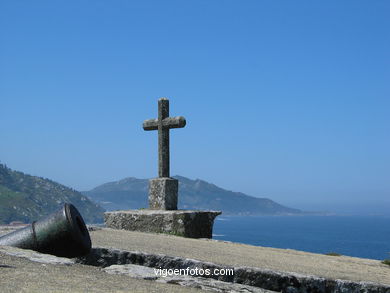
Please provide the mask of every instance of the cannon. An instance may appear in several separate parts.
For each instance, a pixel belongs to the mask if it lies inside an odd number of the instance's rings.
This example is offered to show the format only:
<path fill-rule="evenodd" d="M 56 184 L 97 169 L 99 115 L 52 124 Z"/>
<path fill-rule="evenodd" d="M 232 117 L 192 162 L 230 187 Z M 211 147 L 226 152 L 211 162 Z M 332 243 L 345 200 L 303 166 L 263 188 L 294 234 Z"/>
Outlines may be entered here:
<path fill-rule="evenodd" d="M 63 257 L 75 257 L 85 255 L 89 253 L 91 249 L 91 239 L 87 228 L 82 217 L 76 208 L 72 204 L 66 203 L 61 209 L 45 218 L 39 221 L 35 221 L 30 225 L 0 237 L 0 245 L 12 246 L 25 249 L 29 249 L 44 253 L 50 254 Z"/>

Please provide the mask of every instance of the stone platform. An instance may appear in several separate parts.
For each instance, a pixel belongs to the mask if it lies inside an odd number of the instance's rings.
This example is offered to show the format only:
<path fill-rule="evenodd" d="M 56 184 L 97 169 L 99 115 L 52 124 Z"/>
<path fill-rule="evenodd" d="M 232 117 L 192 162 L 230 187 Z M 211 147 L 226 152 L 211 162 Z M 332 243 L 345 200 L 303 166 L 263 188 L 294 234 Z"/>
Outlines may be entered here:
<path fill-rule="evenodd" d="M 192 238 L 212 238 L 212 230 L 215 217 L 222 213 L 219 211 L 208 211 L 186 210 L 159 210 L 146 209 L 142 210 L 131 210 L 107 212 L 104 215 L 106 227 L 110 228 L 134 231 L 159 233 L 163 233 Z"/>
<path fill-rule="evenodd" d="M 293 250 L 251 246 L 243 244 L 205 239 L 192 239 L 163 234 L 143 233 L 139 232 L 93 227 L 89 227 L 93 248 L 89 256 L 81 259 L 66 259 L 11 247 L 0 247 L 0 269 L 1 273 L 0 284 L 1 292 L 158 292 L 204 292 L 197 289 L 210 290 L 217 292 L 305 293 L 310 292 L 327 293 L 354 292 L 377 293 L 390 293 L 390 267 L 377 260 L 316 254 Z M 234 275 L 187 276 L 183 275 L 170 277 L 157 276 L 154 269 L 184 269 L 182 268 L 214 269 L 233 269 Z"/>

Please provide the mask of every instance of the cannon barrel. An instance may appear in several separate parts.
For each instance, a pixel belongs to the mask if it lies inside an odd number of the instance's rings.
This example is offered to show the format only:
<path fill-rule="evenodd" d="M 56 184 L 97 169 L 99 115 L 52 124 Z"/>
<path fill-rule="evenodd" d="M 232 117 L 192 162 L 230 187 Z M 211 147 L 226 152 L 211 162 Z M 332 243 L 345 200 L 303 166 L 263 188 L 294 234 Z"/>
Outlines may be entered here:
<path fill-rule="evenodd" d="M 29 226 L 0 237 L 0 245 L 5 245 L 34 250 L 42 253 L 46 253 L 58 256 L 67 257 L 75 257 L 84 255 L 89 253 L 91 249 L 91 239 L 87 228 L 82 217 L 76 208 L 71 204 L 66 203 L 60 210 L 39 221 L 34 222 Z"/>

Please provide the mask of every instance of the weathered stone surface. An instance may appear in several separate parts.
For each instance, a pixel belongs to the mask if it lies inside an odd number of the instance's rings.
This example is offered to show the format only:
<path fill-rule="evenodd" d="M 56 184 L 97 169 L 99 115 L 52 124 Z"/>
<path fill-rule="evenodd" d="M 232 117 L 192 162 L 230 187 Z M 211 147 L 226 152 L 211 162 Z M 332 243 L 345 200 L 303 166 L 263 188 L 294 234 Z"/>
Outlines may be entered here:
<path fill-rule="evenodd" d="M 104 271 L 110 274 L 120 274 L 127 275 L 133 278 L 156 281 L 160 283 L 169 283 L 187 287 L 199 288 L 203 290 L 219 292 L 242 292 L 265 293 L 270 293 L 275 292 L 255 287 L 241 284 L 219 281 L 211 278 L 197 277 L 186 275 L 166 276 L 156 273 L 157 269 L 144 266 L 129 264 L 124 265 L 114 265 L 104 268 Z"/>
<path fill-rule="evenodd" d="M 169 100 L 166 98 L 160 98 L 158 101 L 158 119 L 151 119 L 144 121 L 143 125 L 143 129 L 147 131 L 152 130 L 158 130 L 158 142 L 159 158 L 158 162 L 159 170 L 159 177 L 169 177 L 170 171 L 170 163 L 169 140 L 169 129 L 174 128 L 181 128 L 185 126 L 186 122 L 185 118 L 181 116 L 173 118 L 169 117 Z"/>
<path fill-rule="evenodd" d="M 154 269 L 149 267 L 138 265 L 128 264 L 124 264 L 126 265 L 112 265 L 104 268 L 104 271 L 110 274 L 124 274 L 134 278 L 149 280 L 156 280 L 159 278 L 154 271 Z"/>
<path fill-rule="evenodd" d="M 169 129 L 174 128 L 180 128 L 186 126 L 186 121 L 184 117 L 169 117 L 169 100 L 165 98 L 158 99 L 158 119 L 153 119 L 145 120 L 143 124 L 143 129 L 147 131 L 152 130 L 158 130 L 158 162 L 159 178 L 149 180 L 149 208 L 153 210 L 161 210 L 153 213 L 149 211 L 131 211 L 113 212 L 105 213 L 105 220 L 106 226 L 111 228 L 145 232 L 167 233 L 194 238 L 211 238 L 214 218 L 222 212 L 194 211 L 180 211 L 169 213 L 164 213 L 164 211 L 173 211 L 177 210 L 178 195 L 178 180 L 169 177 L 170 173 Z"/>
<path fill-rule="evenodd" d="M 310 275 L 299 274 L 291 272 L 282 272 L 252 267 L 230 266 L 180 257 L 174 257 L 161 254 L 148 253 L 136 251 L 126 251 L 114 249 L 100 248 L 94 248 L 90 254 L 84 257 L 77 259 L 79 263 L 105 267 L 121 264 L 133 264 L 145 266 L 153 268 L 170 269 L 191 268 L 189 269 L 199 268 L 212 270 L 217 269 L 221 271 L 222 269 L 235 271 L 233 275 L 217 276 L 211 274 L 208 278 L 220 281 L 250 286 L 278 292 L 289 293 L 307 293 L 311 292 L 320 293 L 390 293 L 390 286 L 388 285 L 362 281 L 358 282 L 354 281 L 337 279 L 326 278 Z M 119 265 L 111 268 L 111 272 L 126 273 L 126 267 L 119 269 Z M 191 282 L 184 281 L 180 285 L 186 284 L 190 286 Z M 221 292 L 241 292 L 239 291 L 231 290 Z M 149 271 L 146 277 L 152 277 Z M 249 290 L 244 292 L 254 292 Z"/>
<path fill-rule="evenodd" d="M 74 262 L 106 268 L 107 273 L 109 269 L 119 277 L 129 271 L 129 276 L 136 278 L 154 280 L 153 276 L 146 267 L 167 269 L 184 268 L 234 269 L 234 276 L 215 276 L 207 280 L 182 278 L 172 279 L 167 283 L 186 286 L 189 290 L 193 287 L 220 292 L 257 292 L 250 288 L 261 288 L 284 293 L 307 292 L 330 293 L 390 293 L 390 286 L 387 281 L 367 282 L 371 278 L 356 280 L 346 280 L 344 274 L 330 278 L 300 273 L 233 265 L 226 265 L 182 257 L 176 257 L 158 253 L 102 248 L 93 248 L 89 255 L 75 260 L 67 259 L 16 248 L 15 247 L 0 247 L 0 268 L 2 275 L 0 282 L 1 292 L 8 292 L 23 291 L 30 292 L 69 292 L 69 287 L 74 291 L 86 292 L 86 288 L 76 287 L 83 279 L 96 280 L 88 285 L 93 287 L 93 292 L 106 292 L 123 290 L 126 278 L 118 279 L 113 279 L 114 274 L 100 275 L 101 270 L 93 270 L 87 266 L 74 265 Z M 386 279 L 388 267 L 384 265 L 382 271 L 375 270 L 374 261 L 354 258 L 348 260 L 357 263 L 366 262 L 367 274 L 378 274 Z M 40 263 L 24 271 L 25 265 L 21 266 L 15 261 L 7 260 L 6 255 L 22 260 L 26 259 Z M 214 243 L 218 244 L 220 242 L 179 238 L 173 236 L 159 235 L 159 237 L 177 239 L 188 242 L 192 245 L 196 242 Z M 132 288 L 136 291 L 140 290 L 140 287 L 130 287 L 139 280 L 130 279 L 126 285 L 128 290 Z M 53 282 L 41 282 L 39 277 L 54 272 L 58 273 L 49 275 Z M 157 282 L 150 282 L 142 292 L 152 291 Z M 319 262 L 326 256 L 310 254 L 314 261 Z M 128 268 L 125 264 L 133 264 L 143 266 L 133 270 Z M 173 286 L 167 292 L 181 292 Z M 103 233 L 106 229 L 99 229 L 93 233 Z M 286 262 L 292 261 L 287 257 L 282 259 Z M 234 285 L 243 286 L 243 291 Z M 238 245 L 244 249 L 249 249 L 244 245 Z M 50 270 L 39 271 L 50 266 Z M 105 279 L 97 285 L 95 281 Z M 304 260 L 300 266 L 307 266 Z M 32 270 L 38 271 L 31 276 Z M 11 280 L 11 276 L 19 277 Z M 103 286 L 106 282 L 110 286 Z M 84 272 L 91 271 L 89 275 Z M 140 247 L 146 247 L 146 243 Z M 10 270 L 13 274 L 7 274 Z M 160 282 L 159 277 L 155 281 Z M 184 291 L 185 287 L 179 287 Z M 365 270 L 363 265 L 361 270 Z"/>
<path fill-rule="evenodd" d="M 149 209 L 170 210 L 177 210 L 178 194 L 178 180 L 173 178 L 155 178 L 149 180 Z"/>
<path fill-rule="evenodd" d="M 187 292 L 200 293 L 194 288 L 178 286 L 174 284 L 170 284 L 155 282 L 134 278 L 124 275 L 114 275 L 106 273 L 99 267 L 77 264 L 67 264 L 47 262 L 43 263 L 34 261 L 28 258 L 16 256 L 0 251 L 0 293 L 28 292 L 39 293 L 57 293 L 82 292 L 105 293 L 109 292 L 122 293 L 136 292 L 139 293 L 149 293 L 153 292 L 164 293 L 180 293 Z M 17 248 L 10 248 L 17 250 Z"/>
<path fill-rule="evenodd" d="M 178 116 L 176 117 L 168 117 L 164 119 L 163 118 L 162 124 L 163 128 L 167 128 L 171 129 L 176 128 L 183 128 L 186 124 L 186 119 L 182 116 Z M 144 130 L 157 130 L 158 128 L 158 119 L 150 119 L 144 121 L 143 126 Z"/>
<path fill-rule="evenodd" d="M 110 228 L 134 231 L 161 233 L 166 233 L 184 237 L 197 238 L 211 238 L 214 219 L 218 215 L 222 213 L 218 211 L 198 211 L 176 210 L 172 211 L 156 210 L 130 210 L 126 211 L 121 211 L 107 212 L 104 214 L 106 227 Z"/>

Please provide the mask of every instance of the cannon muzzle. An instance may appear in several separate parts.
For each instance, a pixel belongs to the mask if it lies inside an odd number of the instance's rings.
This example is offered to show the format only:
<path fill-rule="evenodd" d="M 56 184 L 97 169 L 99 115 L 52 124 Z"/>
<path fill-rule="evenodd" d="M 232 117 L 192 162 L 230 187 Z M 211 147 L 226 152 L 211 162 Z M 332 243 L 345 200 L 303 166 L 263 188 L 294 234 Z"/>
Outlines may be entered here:
<path fill-rule="evenodd" d="M 34 222 L 29 226 L 0 237 L 0 245 L 5 245 L 34 250 L 42 253 L 46 253 L 58 256 L 67 257 L 75 257 L 84 255 L 89 253 L 91 249 L 91 239 L 87 228 L 82 217 L 76 208 L 71 204 L 66 203 L 60 210 L 39 221 Z"/>

